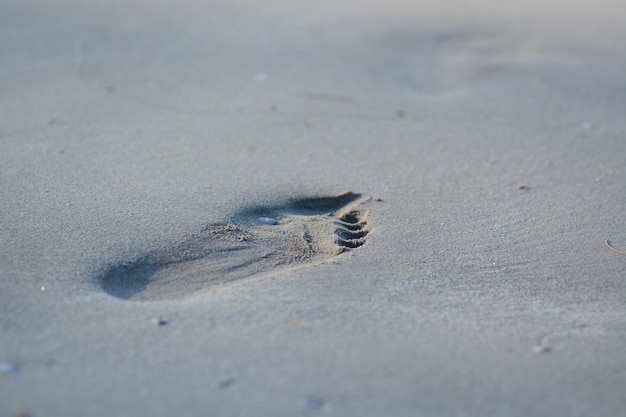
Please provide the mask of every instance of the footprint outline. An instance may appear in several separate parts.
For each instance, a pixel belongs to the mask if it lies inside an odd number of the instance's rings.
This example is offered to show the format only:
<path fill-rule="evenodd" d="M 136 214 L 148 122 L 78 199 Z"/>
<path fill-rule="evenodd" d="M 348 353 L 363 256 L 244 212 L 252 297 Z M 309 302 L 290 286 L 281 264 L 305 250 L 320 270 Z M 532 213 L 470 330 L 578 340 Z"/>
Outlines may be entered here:
<path fill-rule="evenodd" d="M 206 290 L 257 276 L 275 275 L 286 270 L 295 270 L 305 266 L 316 265 L 333 260 L 341 254 L 363 246 L 370 231 L 368 219 L 369 211 L 360 207 L 372 198 L 362 194 L 347 192 L 337 196 L 325 197 L 309 197 L 288 200 L 272 206 L 255 205 L 249 206 L 235 212 L 227 222 L 207 225 L 198 232 L 188 235 L 178 243 L 144 255 L 138 258 L 110 265 L 97 275 L 97 279 L 105 293 L 123 300 L 142 301 L 169 300 L 187 298 Z M 259 221 L 259 217 L 268 217 L 277 219 L 277 225 L 267 225 Z"/>

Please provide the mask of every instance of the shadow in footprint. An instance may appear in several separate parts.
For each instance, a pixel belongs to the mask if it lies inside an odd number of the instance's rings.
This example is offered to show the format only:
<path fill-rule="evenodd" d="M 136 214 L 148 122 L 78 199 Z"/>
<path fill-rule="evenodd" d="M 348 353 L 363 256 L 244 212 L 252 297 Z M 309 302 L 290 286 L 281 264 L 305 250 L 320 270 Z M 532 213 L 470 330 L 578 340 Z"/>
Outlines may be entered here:
<path fill-rule="evenodd" d="M 98 277 L 104 291 L 111 295 L 122 299 L 142 301 L 176 299 L 184 298 L 205 289 L 250 277 L 273 273 L 283 269 L 325 262 L 347 250 L 362 246 L 370 229 L 367 220 L 367 212 L 358 207 L 370 198 L 359 194 L 348 192 L 335 197 L 308 198 L 293 200 L 274 206 L 251 206 L 236 212 L 230 221 L 224 224 L 207 225 L 200 232 L 189 235 L 176 246 L 146 255 L 139 259 L 109 267 Z"/>

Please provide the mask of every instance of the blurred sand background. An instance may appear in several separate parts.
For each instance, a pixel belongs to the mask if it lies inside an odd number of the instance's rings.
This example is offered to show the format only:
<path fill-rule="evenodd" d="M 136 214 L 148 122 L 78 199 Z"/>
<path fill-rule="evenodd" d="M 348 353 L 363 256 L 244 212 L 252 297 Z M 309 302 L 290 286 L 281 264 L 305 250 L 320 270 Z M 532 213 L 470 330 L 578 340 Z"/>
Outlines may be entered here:
<path fill-rule="evenodd" d="M 3 1 L 0 11 L 0 415 L 80 416 L 270 416 L 617 416 L 626 410 L 626 260 L 604 244 L 626 251 L 626 7 L 622 1 L 386 1 L 304 2 L 282 1 Z M 303 197 L 334 196 L 349 190 L 381 200 L 367 202 L 370 230 L 366 244 L 328 263 L 215 286 L 183 299 L 140 302 L 112 297 L 102 289 L 102 271 L 172 247 L 209 224 L 223 224 L 242 208 Z"/>

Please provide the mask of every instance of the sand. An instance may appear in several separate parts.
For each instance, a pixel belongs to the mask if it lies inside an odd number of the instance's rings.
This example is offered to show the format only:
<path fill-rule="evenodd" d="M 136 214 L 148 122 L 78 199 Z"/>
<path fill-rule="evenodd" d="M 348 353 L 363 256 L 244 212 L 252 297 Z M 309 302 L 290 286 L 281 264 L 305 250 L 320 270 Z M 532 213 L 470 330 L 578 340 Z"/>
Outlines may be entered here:
<path fill-rule="evenodd" d="M 64 1 L 8 1 L 0 9 L 0 416 L 208 416 L 380 416 L 617 416 L 626 410 L 626 257 L 609 249 L 626 250 L 626 46 L 625 7 L 621 1 L 481 2 L 469 6 L 460 1 L 232 2 Z"/>

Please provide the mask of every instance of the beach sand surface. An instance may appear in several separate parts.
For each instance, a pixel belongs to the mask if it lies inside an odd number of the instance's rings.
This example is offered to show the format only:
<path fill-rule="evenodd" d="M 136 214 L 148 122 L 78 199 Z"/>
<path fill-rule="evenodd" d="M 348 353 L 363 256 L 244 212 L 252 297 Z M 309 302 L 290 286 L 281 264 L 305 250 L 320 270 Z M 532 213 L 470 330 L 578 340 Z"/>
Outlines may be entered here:
<path fill-rule="evenodd" d="M 0 4 L 0 415 L 5 416 L 218 416 L 617 416 L 626 411 L 626 255 L 626 236 L 626 7 L 622 1 L 480 2 L 442 1 L 360 1 L 299 3 L 282 1 L 9 1 Z"/>

